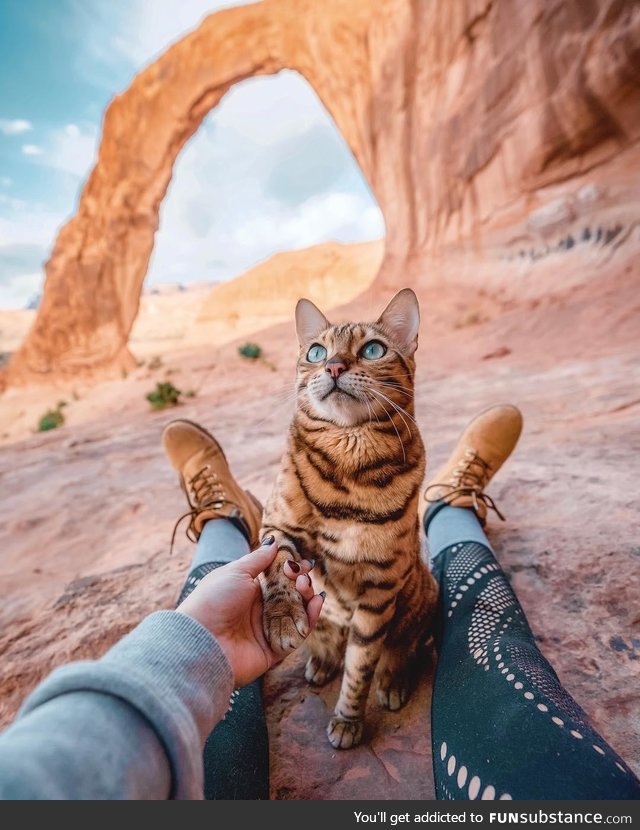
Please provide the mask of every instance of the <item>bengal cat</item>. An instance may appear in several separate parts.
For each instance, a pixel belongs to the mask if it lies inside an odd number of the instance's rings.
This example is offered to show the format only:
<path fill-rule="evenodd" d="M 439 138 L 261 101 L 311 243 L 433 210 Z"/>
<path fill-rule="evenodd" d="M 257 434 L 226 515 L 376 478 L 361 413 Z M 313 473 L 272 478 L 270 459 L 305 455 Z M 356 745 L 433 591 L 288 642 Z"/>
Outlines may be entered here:
<path fill-rule="evenodd" d="M 274 534 L 281 551 L 262 579 L 265 635 L 276 652 L 287 653 L 300 644 L 307 633 L 307 617 L 295 586 L 282 572 L 286 559 L 315 559 L 314 587 L 327 593 L 319 624 L 307 641 L 310 654 L 304 675 L 311 684 L 325 684 L 345 665 L 339 698 L 326 733 L 334 748 L 350 748 L 361 742 L 366 702 L 374 673 L 379 703 L 392 711 L 400 708 L 407 700 L 414 684 L 417 652 L 429 633 L 437 595 L 436 583 L 420 557 L 418 498 L 425 470 L 425 450 L 414 420 L 413 385 L 420 311 L 414 291 L 404 288 L 392 300 L 376 322 L 333 326 L 310 300 L 300 299 L 295 312 L 300 351 L 297 368 L 297 405 L 279 475 L 265 510 L 261 535 Z"/>

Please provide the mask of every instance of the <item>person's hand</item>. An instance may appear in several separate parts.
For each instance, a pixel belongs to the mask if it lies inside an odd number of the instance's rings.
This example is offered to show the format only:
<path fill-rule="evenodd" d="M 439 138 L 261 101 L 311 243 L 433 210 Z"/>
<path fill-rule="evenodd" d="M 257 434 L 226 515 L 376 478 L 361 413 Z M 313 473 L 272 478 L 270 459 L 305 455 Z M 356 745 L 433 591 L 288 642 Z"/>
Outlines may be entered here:
<path fill-rule="evenodd" d="M 178 607 L 176 611 L 190 616 L 206 627 L 217 640 L 229 661 L 237 687 L 242 686 L 258 677 L 282 659 L 271 650 L 264 636 L 262 620 L 262 595 L 257 576 L 274 561 L 278 547 L 272 542 L 208 574 Z M 296 587 L 305 602 L 311 632 L 317 623 L 324 600 L 323 596 L 314 594 L 310 575 L 311 563 L 305 560 L 298 563 L 300 569 L 297 574 L 286 564 L 283 572 L 291 579 L 295 579 Z"/>

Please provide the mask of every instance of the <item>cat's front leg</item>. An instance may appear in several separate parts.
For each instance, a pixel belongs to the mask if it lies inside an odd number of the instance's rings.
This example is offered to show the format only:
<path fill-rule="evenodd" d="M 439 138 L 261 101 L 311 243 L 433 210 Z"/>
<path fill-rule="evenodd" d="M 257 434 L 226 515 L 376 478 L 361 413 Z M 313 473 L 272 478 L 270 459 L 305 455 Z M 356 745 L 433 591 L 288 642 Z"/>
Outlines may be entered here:
<path fill-rule="evenodd" d="M 264 601 L 263 624 L 265 636 L 270 646 L 276 653 L 285 655 L 299 647 L 309 634 L 309 627 L 307 613 L 302 599 L 295 585 L 295 581 L 287 577 L 284 572 L 284 566 L 287 561 L 299 562 L 301 558 L 292 539 L 284 532 L 276 527 L 267 525 L 261 529 L 261 539 L 271 535 L 275 537 L 278 552 L 274 561 L 259 577 Z"/>
<path fill-rule="evenodd" d="M 386 634 L 395 609 L 395 596 L 386 591 L 375 589 L 367 593 L 366 599 L 360 602 L 352 618 L 346 650 L 344 671 L 339 698 L 327 730 L 328 740 L 334 748 L 349 749 L 359 744 L 362 738 L 365 709 L 371 683 L 383 646 Z"/>

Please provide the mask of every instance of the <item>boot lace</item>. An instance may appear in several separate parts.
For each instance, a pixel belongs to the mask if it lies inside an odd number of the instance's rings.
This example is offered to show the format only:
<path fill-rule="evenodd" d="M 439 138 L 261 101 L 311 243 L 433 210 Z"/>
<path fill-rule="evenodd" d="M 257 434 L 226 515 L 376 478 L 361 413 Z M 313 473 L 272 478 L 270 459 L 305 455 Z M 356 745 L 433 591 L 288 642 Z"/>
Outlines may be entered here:
<path fill-rule="evenodd" d="M 425 491 L 425 500 L 432 503 L 443 499 L 450 502 L 459 497 L 470 497 L 477 512 L 480 501 L 489 509 L 493 510 L 501 520 L 505 522 L 505 518 L 491 497 L 482 490 L 491 471 L 490 465 L 472 448 L 467 448 L 455 468 L 448 483 L 434 483 L 428 486 Z M 429 498 L 429 490 L 438 490 L 437 496 Z M 441 493 L 444 488 L 446 493 Z"/>
<path fill-rule="evenodd" d="M 190 521 L 185 533 L 189 540 L 195 543 L 197 539 L 194 529 L 194 521 L 200 513 L 207 509 L 217 510 L 223 507 L 225 503 L 230 503 L 216 473 L 211 468 L 207 463 L 192 478 L 189 482 L 189 487 L 182 483 L 183 488 L 186 494 L 190 509 L 177 519 L 173 529 L 170 547 L 170 555 L 173 550 L 175 539 L 179 526 L 184 519 L 189 517 Z"/>

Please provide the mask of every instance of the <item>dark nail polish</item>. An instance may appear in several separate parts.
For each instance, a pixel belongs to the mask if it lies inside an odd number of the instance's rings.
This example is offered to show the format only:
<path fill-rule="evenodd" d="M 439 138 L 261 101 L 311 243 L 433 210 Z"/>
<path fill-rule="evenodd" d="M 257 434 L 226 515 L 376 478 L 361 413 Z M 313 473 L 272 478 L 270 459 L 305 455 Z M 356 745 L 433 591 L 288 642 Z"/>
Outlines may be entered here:
<path fill-rule="evenodd" d="M 326 595 L 326 591 L 322 591 L 318 594 L 324 599 L 322 600 L 326 599 L 327 593 Z"/>
<path fill-rule="evenodd" d="M 261 545 L 264 546 L 268 546 L 272 544 L 275 540 L 274 536 L 273 535 L 269 535 L 263 539 Z"/>
<path fill-rule="evenodd" d="M 296 562 L 293 560 L 288 560 L 288 564 L 291 569 L 294 573 L 299 573 L 300 569 L 300 565 Z"/>
<path fill-rule="evenodd" d="M 310 587 L 312 587 L 312 581 L 310 576 L 308 575 L 310 574 L 305 574 L 306 576 Z"/>
<path fill-rule="evenodd" d="M 310 568 L 312 571 L 315 565 L 315 561 L 316 560 L 312 559 L 307 560 L 310 562 Z"/>

